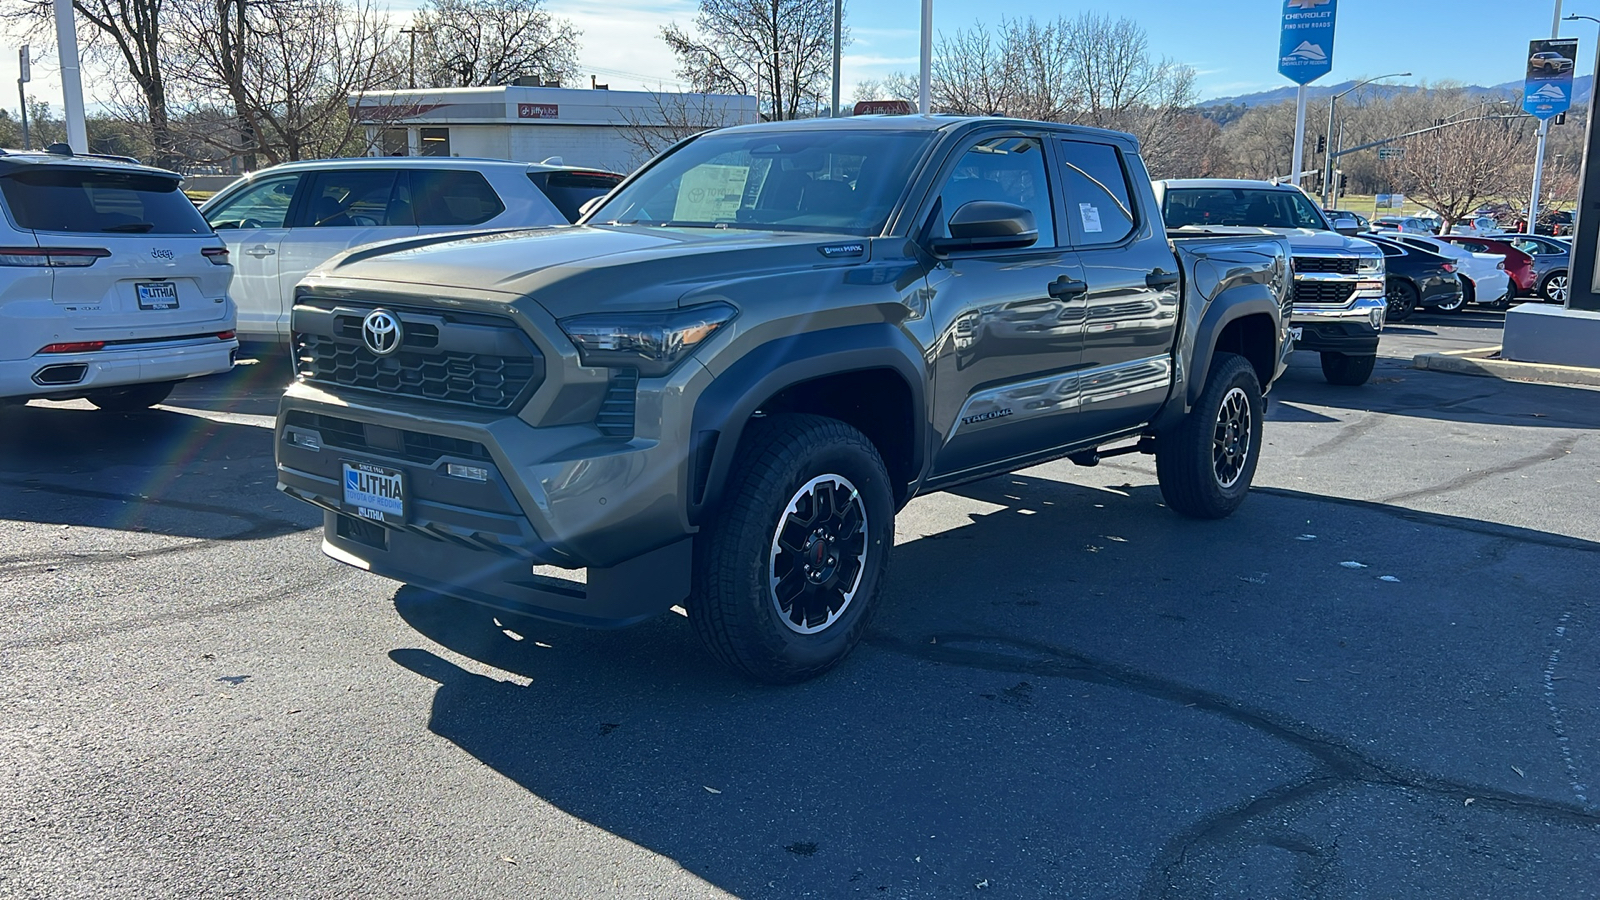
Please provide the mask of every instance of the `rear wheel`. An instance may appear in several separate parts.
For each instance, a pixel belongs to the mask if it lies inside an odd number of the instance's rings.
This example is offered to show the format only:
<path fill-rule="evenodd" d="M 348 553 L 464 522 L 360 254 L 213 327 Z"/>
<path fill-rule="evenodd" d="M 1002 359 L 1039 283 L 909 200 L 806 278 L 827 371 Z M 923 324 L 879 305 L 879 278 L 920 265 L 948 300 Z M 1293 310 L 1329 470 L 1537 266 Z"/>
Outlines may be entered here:
<path fill-rule="evenodd" d="M 1418 291 L 1409 283 L 1394 277 L 1387 282 L 1386 297 L 1388 305 L 1387 316 L 1388 320 L 1398 322 L 1409 318 L 1418 305 Z"/>
<path fill-rule="evenodd" d="M 717 660 L 756 679 L 772 683 L 794 683 L 817 676 L 843 660 L 863 635 L 882 585 L 893 540 L 894 506 L 887 471 L 874 445 L 856 429 L 836 420 L 810 415 L 780 415 L 753 419 L 740 448 L 721 509 L 696 538 L 694 588 L 688 616 L 699 638 Z"/>
<path fill-rule="evenodd" d="M 1370 377 L 1375 366 L 1375 355 L 1367 355 L 1357 356 L 1325 351 L 1320 354 L 1321 366 L 1326 380 L 1331 384 L 1345 386 L 1359 386 L 1365 384 Z"/>
<path fill-rule="evenodd" d="M 1461 311 L 1471 302 L 1475 295 L 1475 286 L 1469 279 L 1461 278 L 1462 291 L 1459 297 L 1438 304 L 1434 307 L 1438 312 L 1451 313 Z"/>
<path fill-rule="evenodd" d="M 134 412 L 155 406 L 167 399 L 175 386 L 175 382 L 160 382 L 105 389 L 89 392 L 85 398 L 99 409 L 115 412 Z"/>
<path fill-rule="evenodd" d="M 1166 503 L 1174 511 L 1193 518 L 1220 519 L 1229 515 L 1245 500 L 1256 467 L 1263 436 L 1264 402 L 1258 377 L 1249 362 L 1238 354 L 1220 353 L 1212 365 L 1203 394 L 1185 419 L 1177 427 L 1157 437 L 1156 451 L 1158 481 Z"/>
<path fill-rule="evenodd" d="M 1539 294 L 1542 299 L 1551 303 L 1565 304 L 1569 294 L 1569 279 L 1567 271 L 1558 271 L 1549 275 L 1544 279 L 1539 288 Z"/>

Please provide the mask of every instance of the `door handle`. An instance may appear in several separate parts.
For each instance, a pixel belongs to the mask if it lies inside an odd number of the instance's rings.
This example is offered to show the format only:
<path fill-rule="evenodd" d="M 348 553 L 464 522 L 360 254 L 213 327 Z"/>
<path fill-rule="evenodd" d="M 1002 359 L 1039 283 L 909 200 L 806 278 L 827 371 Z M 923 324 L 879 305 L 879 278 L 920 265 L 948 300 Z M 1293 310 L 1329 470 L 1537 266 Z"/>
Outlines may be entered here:
<path fill-rule="evenodd" d="M 1163 290 L 1175 286 L 1179 280 L 1179 275 L 1175 273 L 1170 273 L 1158 268 L 1146 275 L 1145 282 L 1150 289 Z"/>
<path fill-rule="evenodd" d="M 1071 279 L 1064 275 L 1059 277 L 1048 286 L 1048 293 L 1052 298 L 1066 300 L 1087 293 L 1089 288 L 1087 282 L 1075 279 Z"/>
<path fill-rule="evenodd" d="M 257 246 L 244 250 L 245 254 L 259 259 L 274 255 L 278 252 L 272 248 L 264 246 Z"/>

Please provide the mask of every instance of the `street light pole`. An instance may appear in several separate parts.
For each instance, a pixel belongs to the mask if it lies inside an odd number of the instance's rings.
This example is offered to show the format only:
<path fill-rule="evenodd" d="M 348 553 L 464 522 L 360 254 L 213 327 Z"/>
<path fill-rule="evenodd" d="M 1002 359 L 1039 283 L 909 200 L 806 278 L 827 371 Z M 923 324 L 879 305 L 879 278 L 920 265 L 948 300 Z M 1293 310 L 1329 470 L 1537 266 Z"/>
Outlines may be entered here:
<path fill-rule="evenodd" d="M 1342 97 L 1370 83 L 1392 77 L 1410 77 L 1412 73 L 1405 72 L 1381 75 L 1361 82 L 1331 97 L 1329 102 L 1328 123 L 1325 138 L 1328 143 L 1328 151 L 1325 155 L 1325 171 L 1323 181 L 1323 205 L 1325 209 L 1331 206 L 1333 196 L 1331 184 L 1334 177 L 1334 160 L 1339 153 L 1333 143 L 1334 137 L 1335 105 Z"/>
<path fill-rule="evenodd" d="M 408 80 L 409 88 L 414 90 L 416 86 L 415 69 L 415 61 L 416 39 L 419 34 L 432 34 L 433 28 L 420 28 L 414 26 L 406 28 L 399 29 L 399 33 L 409 35 L 409 73 Z"/>
<path fill-rule="evenodd" d="M 922 0 L 921 22 L 919 113 L 926 115 L 931 112 L 931 76 L 933 0 Z"/>
<path fill-rule="evenodd" d="M 840 98 L 840 81 L 842 45 L 842 12 L 843 0 L 835 0 L 834 5 L 832 74 L 832 101 L 830 109 L 830 117 L 839 116 Z"/>
<path fill-rule="evenodd" d="M 63 91 L 63 106 L 69 146 L 76 152 L 88 152 L 85 114 L 73 0 L 54 0 L 53 7 L 57 38 L 59 61 Z"/>

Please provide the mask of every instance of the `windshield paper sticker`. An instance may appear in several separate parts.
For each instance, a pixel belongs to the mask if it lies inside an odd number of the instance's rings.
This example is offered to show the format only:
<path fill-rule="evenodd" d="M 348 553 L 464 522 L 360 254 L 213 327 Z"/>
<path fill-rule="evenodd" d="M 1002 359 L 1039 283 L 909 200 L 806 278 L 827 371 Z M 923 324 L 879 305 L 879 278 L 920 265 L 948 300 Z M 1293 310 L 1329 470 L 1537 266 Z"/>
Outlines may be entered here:
<path fill-rule="evenodd" d="M 1103 231 L 1097 206 L 1089 203 L 1080 203 L 1079 207 L 1083 228 L 1086 233 L 1099 233 Z"/>
<path fill-rule="evenodd" d="M 748 166 L 702 165 L 691 169 L 682 176 L 673 216 L 675 221 L 696 222 L 729 222 L 734 220 L 742 204 L 749 173 Z"/>

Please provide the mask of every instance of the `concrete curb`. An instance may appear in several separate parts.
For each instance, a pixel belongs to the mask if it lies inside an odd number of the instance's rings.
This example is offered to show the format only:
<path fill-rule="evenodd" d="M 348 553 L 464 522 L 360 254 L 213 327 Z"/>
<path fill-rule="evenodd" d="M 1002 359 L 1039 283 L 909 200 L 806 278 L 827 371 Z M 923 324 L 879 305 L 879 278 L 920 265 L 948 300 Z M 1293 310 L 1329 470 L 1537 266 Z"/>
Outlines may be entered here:
<path fill-rule="evenodd" d="M 1416 369 L 1496 378 L 1502 380 L 1590 386 L 1600 386 L 1600 369 L 1550 364 L 1520 362 L 1491 358 L 1500 352 L 1501 346 L 1438 352 L 1415 355 L 1412 367 Z"/>

